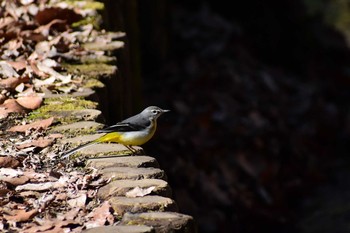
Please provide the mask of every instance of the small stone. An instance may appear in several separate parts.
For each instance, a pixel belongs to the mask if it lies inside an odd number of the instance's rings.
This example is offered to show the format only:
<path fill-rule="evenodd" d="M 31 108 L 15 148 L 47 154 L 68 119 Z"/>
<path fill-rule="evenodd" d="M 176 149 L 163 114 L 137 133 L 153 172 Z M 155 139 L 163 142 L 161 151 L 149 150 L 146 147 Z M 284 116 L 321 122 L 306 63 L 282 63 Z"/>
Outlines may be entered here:
<path fill-rule="evenodd" d="M 131 190 L 136 187 L 141 187 L 139 188 L 145 189 L 153 186 L 155 187 L 152 191 L 153 196 L 154 195 L 158 195 L 167 197 L 171 197 L 171 190 L 167 182 L 163 180 L 157 179 L 144 179 L 140 180 L 117 180 L 113 181 L 106 185 L 102 187 L 98 190 L 97 196 L 102 199 L 105 199 L 109 197 L 116 196 L 125 196 L 127 192 Z"/>
<path fill-rule="evenodd" d="M 83 233 L 152 233 L 154 232 L 153 227 L 146 226 L 142 225 L 138 225 L 128 226 L 122 225 L 124 226 L 106 226 L 93 228 L 86 230 L 83 231 Z"/>
<path fill-rule="evenodd" d="M 88 160 L 86 166 L 89 167 L 93 167 L 99 169 L 105 168 L 108 167 L 154 167 L 158 169 L 159 165 L 156 159 L 152 157 L 148 156 L 113 156 L 115 157 L 99 158 L 93 158 Z"/>
<path fill-rule="evenodd" d="M 161 179 L 166 180 L 166 176 L 164 171 L 160 169 L 156 168 L 141 168 L 121 167 L 110 167 L 102 169 L 101 168 L 100 172 L 104 178 L 115 180 L 130 179 L 136 180 L 143 179 Z"/>
<path fill-rule="evenodd" d="M 62 94 L 60 93 L 58 94 L 50 92 L 44 92 L 44 94 L 43 98 L 54 98 L 77 97 L 88 97 L 94 94 L 96 92 L 90 88 L 82 88 L 77 91 L 69 94 Z"/>
<path fill-rule="evenodd" d="M 94 109 L 83 109 L 81 110 L 63 111 L 51 111 L 53 112 L 49 113 L 58 118 L 70 120 L 74 120 L 78 121 L 81 120 L 88 121 L 92 121 L 98 119 L 101 115 L 101 111 Z"/>
<path fill-rule="evenodd" d="M 120 156 L 131 156 L 131 151 L 127 149 L 124 145 L 116 143 L 97 143 L 81 149 L 80 151 L 79 149 L 79 153 L 85 156 L 97 157 L 101 157 Z"/>
<path fill-rule="evenodd" d="M 108 200 L 114 210 L 118 215 L 122 215 L 127 212 L 133 213 L 137 213 L 151 211 L 178 211 L 178 208 L 176 204 L 172 199 L 164 197 L 158 196 L 146 196 L 142 197 L 131 197 L 133 198 L 125 197 L 114 197 Z"/>
<path fill-rule="evenodd" d="M 104 126 L 103 124 L 92 121 L 79 121 L 81 122 L 77 122 L 65 125 L 58 126 L 51 129 L 51 132 L 68 133 L 77 133 L 77 132 L 81 133 L 86 132 L 90 132 L 95 130 L 100 129 Z"/>
<path fill-rule="evenodd" d="M 121 224 L 126 225 L 146 225 L 155 227 L 155 232 L 171 232 L 188 233 L 197 232 L 197 228 L 193 218 L 191 216 L 173 212 L 148 212 L 146 213 L 138 213 L 134 214 L 130 213 L 125 213 L 121 221 Z"/>

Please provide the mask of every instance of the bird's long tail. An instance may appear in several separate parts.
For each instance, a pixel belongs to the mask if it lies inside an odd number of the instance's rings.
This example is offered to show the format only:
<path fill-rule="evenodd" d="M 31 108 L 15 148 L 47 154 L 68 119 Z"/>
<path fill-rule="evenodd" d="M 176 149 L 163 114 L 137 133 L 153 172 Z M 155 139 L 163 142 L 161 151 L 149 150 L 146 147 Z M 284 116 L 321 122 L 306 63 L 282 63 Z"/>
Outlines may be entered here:
<path fill-rule="evenodd" d="M 68 157 L 82 149 L 92 145 L 98 142 L 96 141 L 92 141 L 87 143 L 86 143 L 79 146 L 71 150 L 70 150 L 64 154 L 63 153 L 62 158 L 68 158 Z"/>

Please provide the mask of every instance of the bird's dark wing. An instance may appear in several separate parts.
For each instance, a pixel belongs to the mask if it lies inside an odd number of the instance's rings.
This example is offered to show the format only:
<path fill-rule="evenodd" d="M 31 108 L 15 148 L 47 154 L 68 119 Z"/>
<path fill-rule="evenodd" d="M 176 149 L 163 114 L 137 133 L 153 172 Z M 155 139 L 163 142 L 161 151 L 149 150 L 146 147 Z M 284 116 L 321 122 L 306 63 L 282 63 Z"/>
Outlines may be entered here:
<path fill-rule="evenodd" d="M 126 122 L 121 122 L 116 124 L 105 128 L 100 130 L 97 130 L 97 133 L 105 133 L 116 132 L 120 132 L 137 131 L 142 130 L 146 127 L 140 125 Z"/>

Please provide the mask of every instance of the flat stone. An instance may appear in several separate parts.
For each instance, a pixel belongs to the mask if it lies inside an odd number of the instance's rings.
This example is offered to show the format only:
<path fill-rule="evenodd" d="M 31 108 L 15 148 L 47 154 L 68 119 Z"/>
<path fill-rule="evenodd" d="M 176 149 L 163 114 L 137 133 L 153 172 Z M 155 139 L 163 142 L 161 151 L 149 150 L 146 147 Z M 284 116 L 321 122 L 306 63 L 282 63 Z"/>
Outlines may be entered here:
<path fill-rule="evenodd" d="M 178 208 L 176 204 L 172 199 L 164 197 L 158 196 L 145 196 L 143 197 L 137 197 L 133 198 L 125 197 L 112 197 L 109 202 L 114 210 L 118 215 L 122 215 L 127 212 L 133 213 L 137 213 L 151 211 L 178 211 Z"/>
<path fill-rule="evenodd" d="M 159 168 L 159 165 L 156 159 L 152 157 L 148 156 L 112 156 L 114 157 L 100 158 L 93 158 L 88 160 L 86 164 L 87 167 L 93 167 L 99 169 L 105 168 L 108 167 L 154 167 Z"/>
<path fill-rule="evenodd" d="M 93 141 L 105 134 L 86 134 L 88 135 L 83 135 L 71 138 L 64 138 L 58 141 L 61 143 L 64 144 L 68 143 L 76 146 L 82 144 Z"/>
<path fill-rule="evenodd" d="M 101 115 L 101 111 L 94 109 L 84 109 L 80 110 L 62 111 L 52 111 L 49 113 L 58 118 L 64 119 L 68 121 L 70 120 L 83 121 L 81 120 L 88 121 L 92 121 L 98 119 Z"/>
<path fill-rule="evenodd" d="M 96 93 L 95 92 L 95 91 L 90 88 L 81 88 L 81 90 L 73 92 L 74 93 L 66 94 L 59 94 L 53 93 L 49 91 L 44 91 L 44 95 L 43 98 L 54 98 L 77 97 L 88 97 Z"/>
<path fill-rule="evenodd" d="M 146 226 L 142 225 L 132 225 L 128 226 L 126 225 L 123 225 L 119 226 L 107 226 L 92 228 L 87 230 L 81 231 L 84 233 L 153 233 L 154 231 L 153 227 Z"/>
<path fill-rule="evenodd" d="M 151 187 L 156 187 L 152 190 L 151 195 L 156 195 L 168 197 L 171 197 L 171 190 L 167 182 L 163 180 L 157 179 L 142 179 L 140 180 L 117 180 L 113 181 L 102 187 L 98 190 L 97 196 L 102 199 L 106 199 L 110 197 L 117 196 L 125 196 L 127 192 L 137 187 L 144 189 Z"/>
<path fill-rule="evenodd" d="M 191 216 L 173 212 L 148 212 L 146 213 L 138 213 L 134 214 L 130 213 L 125 213 L 121 221 L 121 224 L 126 225 L 141 225 L 154 226 L 155 232 L 160 233 L 175 232 L 184 233 L 188 233 L 197 232 L 197 228 L 194 220 Z"/>
<path fill-rule="evenodd" d="M 50 132 L 67 133 L 82 133 L 86 132 L 87 133 L 95 130 L 100 129 L 104 126 L 103 124 L 92 121 L 79 121 L 81 122 L 70 123 L 72 124 L 62 125 L 58 126 L 51 129 Z"/>
<path fill-rule="evenodd" d="M 89 50 L 98 50 L 109 51 L 113 51 L 123 47 L 125 43 L 122 41 L 113 41 L 108 43 L 92 42 L 83 44 L 83 47 Z"/>
<path fill-rule="evenodd" d="M 141 168 L 121 167 L 110 167 L 102 169 L 99 172 L 101 173 L 103 177 L 108 179 L 110 178 L 113 180 L 119 180 L 130 179 L 134 180 L 145 179 L 161 179 L 165 180 L 167 179 L 164 171 L 160 169 L 156 168 Z"/>
<path fill-rule="evenodd" d="M 124 145 L 116 143 L 97 143 L 90 146 L 81 149 L 79 152 L 82 155 L 94 157 L 102 157 L 121 156 L 131 156 L 131 151 L 127 149 Z M 132 147 L 138 150 L 142 150 L 142 148 L 140 147 Z"/>

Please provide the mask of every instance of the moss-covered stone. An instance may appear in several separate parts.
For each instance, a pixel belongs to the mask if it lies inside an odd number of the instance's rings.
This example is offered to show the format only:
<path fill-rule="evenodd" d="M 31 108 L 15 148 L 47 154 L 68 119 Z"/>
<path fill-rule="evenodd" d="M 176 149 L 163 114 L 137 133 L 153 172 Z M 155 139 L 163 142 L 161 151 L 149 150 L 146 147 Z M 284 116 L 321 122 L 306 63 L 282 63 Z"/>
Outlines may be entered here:
<path fill-rule="evenodd" d="M 90 109 L 94 109 L 99 105 L 95 102 L 94 102 L 81 98 L 63 97 L 61 98 L 55 98 L 45 99 L 44 104 L 38 109 L 32 112 L 28 115 L 28 119 L 32 120 L 37 119 L 43 119 L 48 118 L 54 115 L 58 115 L 54 113 L 56 113 L 61 111 L 63 112 L 77 110 Z M 66 122 L 70 122 L 69 118 L 70 118 L 68 114 L 66 118 L 63 116 L 61 120 Z"/>
<path fill-rule="evenodd" d="M 92 42 L 83 44 L 83 46 L 85 49 L 92 50 L 101 51 L 99 50 L 106 51 L 113 51 L 121 48 L 124 47 L 125 43 L 122 41 L 113 41 L 108 43 Z"/>
<path fill-rule="evenodd" d="M 116 66 L 112 65 L 105 64 L 101 63 L 103 64 L 72 64 L 74 65 L 67 64 L 63 64 L 63 67 L 68 71 L 66 72 L 81 75 L 83 75 L 87 77 L 94 78 L 106 77 L 110 77 L 115 74 L 116 70 L 117 70 Z"/>
<path fill-rule="evenodd" d="M 107 56 L 103 55 L 101 56 L 91 55 L 89 56 L 85 56 L 80 58 L 80 62 L 84 64 L 93 64 L 100 63 L 111 64 L 116 62 L 116 57 L 111 56 Z"/>
<path fill-rule="evenodd" d="M 87 0 L 83 1 L 79 0 L 66 0 L 63 2 L 65 2 L 70 5 L 77 7 L 77 6 L 81 9 L 86 9 L 99 10 L 103 10 L 104 8 L 104 3 L 95 1 Z"/>
<path fill-rule="evenodd" d="M 90 88 L 94 89 L 97 88 L 101 88 L 105 87 L 105 84 L 100 81 L 97 79 L 88 79 L 84 85 L 86 88 Z"/>

